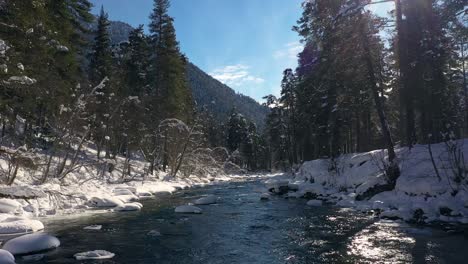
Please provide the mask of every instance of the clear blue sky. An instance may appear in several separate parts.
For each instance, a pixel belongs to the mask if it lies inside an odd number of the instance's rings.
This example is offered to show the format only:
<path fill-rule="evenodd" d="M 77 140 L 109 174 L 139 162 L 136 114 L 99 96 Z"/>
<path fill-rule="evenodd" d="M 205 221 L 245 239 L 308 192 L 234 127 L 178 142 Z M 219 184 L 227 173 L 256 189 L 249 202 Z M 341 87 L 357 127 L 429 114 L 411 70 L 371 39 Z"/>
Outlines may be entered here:
<path fill-rule="evenodd" d="M 259 101 L 267 94 L 279 95 L 282 72 L 286 67 L 295 68 L 297 64 L 296 54 L 301 50 L 298 34 L 290 30 L 302 13 L 301 6 L 302 0 L 172 0 L 170 15 L 174 17 L 176 29 L 182 52 L 186 54 L 191 61 L 205 71 L 234 89 Z M 110 19 L 126 22 L 133 26 L 141 24 L 148 24 L 148 18 L 153 6 L 153 0 L 91 0 L 95 5 L 93 13 L 97 13 L 102 4 L 109 14 Z"/>

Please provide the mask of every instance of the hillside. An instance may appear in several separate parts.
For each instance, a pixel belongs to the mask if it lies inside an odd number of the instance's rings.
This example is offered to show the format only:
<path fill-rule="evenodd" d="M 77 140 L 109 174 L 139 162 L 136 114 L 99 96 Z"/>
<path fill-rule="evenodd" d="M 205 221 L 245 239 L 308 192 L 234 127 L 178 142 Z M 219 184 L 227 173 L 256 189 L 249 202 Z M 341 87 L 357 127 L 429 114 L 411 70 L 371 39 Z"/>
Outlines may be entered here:
<path fill-rule="evenodd" d="M 269 109 L 261 105 L 253 99 L 247 96 L 237 93 L 231 88 L 210 76 L 192 63 L 188 63 L 187 68 L 187 78 L 197 105 L 199 109 L 206 107 L 215 117 L 219 122 L 225 122 L 233 108 L 258 125 L 261 130 L 264 127 L 265 119 Z M 114 45 L 127 40 L 130 32 L 133 28 L 129 24 L 118 21 L 112 21 L 109 28 L 111 35 L 111 40 Z M 94 29 L 96 25 L 93 25 L 89 28 Z"/>

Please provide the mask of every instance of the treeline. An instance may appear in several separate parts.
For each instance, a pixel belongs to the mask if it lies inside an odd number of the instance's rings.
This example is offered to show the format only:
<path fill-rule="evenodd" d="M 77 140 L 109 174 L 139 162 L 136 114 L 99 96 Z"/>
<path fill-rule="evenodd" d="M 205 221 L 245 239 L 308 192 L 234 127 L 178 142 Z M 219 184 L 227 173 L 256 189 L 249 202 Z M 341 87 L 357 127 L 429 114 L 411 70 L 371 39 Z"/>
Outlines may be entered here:
<path fill-rule="evenodd" d="M 377 4 L 367 0 L 316 0 L 303 2 L 303 14 L 294 29 L 301 37 L 305 47 L 298 57 L 299 67 L 295 70 L 285 69 L 280 99 L 270 95 L 266 98 L 272 111 L 267 120 L 267 134 L 275 160 L 293 164 L 302 161 L 325 157 L 334 158 L 341 154 L 366 151 L 382 148 L 387 148 L 391 165 L 394 158 L 394 145 L 411 146 L 415 144 L 428 144 L 467 136 L 467 101 L 466 64 L 467 32 L 466 1 L 399 0 L 383 2 L 394 2 L 396 9 L 386 18 L 377 17 L 369 11 L 370 5 Z"/>
<path fill-rule="evenodd" d="M 91 32 L 86 28 L 95 18 L 90 12 L 92 5 L 88 0 L 7 0 L 0 3 L 0 144 L 9 148 L 0 149 L 0 155 L 6 155 L 9 162 L 6 174 L 8 184 L 12 184 L 21 164 L 18 160 L 34 152 L 41 152 L 43 158 L 40 168 L 32 167 L 42 172 L 39 182 L 45 182 L 49 177 L 62 179 L 82 166 L 81 161 L 90 158 L 84 147 L 91 145 L 96 150 L 94 159 L 103 165 L 103 171 L 113 171 L 117 155 L 126 159 L 121 165 L 122 178 L 132 177 L 131 162 L 135 159 L 144 160 L 148 163 L 147 174 L 151 175 L 158 170 L 167 171 L 172 177 L 181 172 L 185 175 L 215 174 L 223 170 L 257 169 L 249 158 L 237 157 L 236 149 L 225 150 L 227 143 L 224 137 L 228 128 L 213 117 L 213 113 L 197 110 L 186 77 L 187 58 L 180 52 L 172 17 L 168 13 L 170 0 L 155 0 L 149 23 L 149 35 L 145 33 L 142 25 L 130 32 L 128 40 L 113 46 L 110 37 L 108 16 L 103 7 L 97 19 L 96 31 Z M 255 124 L 249 123 L 250 132 L 255 130 Z M 251 139 L 244 135 L 243 142 Z M 251 153 L 246 150 L 239 153 Z"/>

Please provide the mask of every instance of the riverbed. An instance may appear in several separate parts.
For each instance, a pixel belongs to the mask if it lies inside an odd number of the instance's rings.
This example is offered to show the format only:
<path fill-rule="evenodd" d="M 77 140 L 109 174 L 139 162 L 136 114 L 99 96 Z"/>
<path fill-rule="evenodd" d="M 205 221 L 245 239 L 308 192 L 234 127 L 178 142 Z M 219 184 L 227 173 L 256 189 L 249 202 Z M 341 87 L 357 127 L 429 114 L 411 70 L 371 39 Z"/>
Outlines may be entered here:
<path fill-rule="evenodd" d="M 287 199 L 280 197 L 273 197 L 267 201 L 260 201 L 259 197 L 265 186 L 259 179 L 233 182 L 181 191 L 172 194 L 160 195 L 155 199 L 141 202 L 145 205 L 140 212 L 98 214 L 77 218 L 48 219 L 45 223 L 47 232 L 60 238 L 61 246 L 57 249 L 46 253 L 37 261 L 26 260 L 21 257 L 16 258 L 18 263 L 96 263 L 95 261 L 76 261 L 73 257 L 74 253 L 100 249 L 115 253 L 115 258 L 97 263 L 118 263 L 122 264 L 171 263 L 223 263 L 263 263 L 267 264 L 284 263 L 465 263 L 468 258 L 468 238 L 462 233 L 456 234 L 435 228 L 413 226 L 402 222 L 376 219 L 371 215 L 361 213 L 350 209 L 327 205 L 320 207 L 308 207 L 304 199 Z M 221 198 L 217 205 L 200 206 L 204 213 L 197 215 L 176 214 L 173 209 L 179 205 L 186 204 L 205 195 L 215 195 Z M 84 230 L 83 228 L 92 225 L 103 225 L 101 230 Z"/>

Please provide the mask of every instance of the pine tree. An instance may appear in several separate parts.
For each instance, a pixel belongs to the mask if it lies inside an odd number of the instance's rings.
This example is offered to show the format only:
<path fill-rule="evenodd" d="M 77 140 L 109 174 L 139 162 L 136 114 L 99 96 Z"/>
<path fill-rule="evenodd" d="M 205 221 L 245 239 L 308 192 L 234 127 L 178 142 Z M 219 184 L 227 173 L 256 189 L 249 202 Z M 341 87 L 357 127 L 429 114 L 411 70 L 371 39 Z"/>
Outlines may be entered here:
<path fill-rule="evenodd" d="M 176 39 L 175 29 L 173 23 L 173 18 L 168 15 L 170 4 L 169 0 L 155 0 L 153 12 L 150 17 L 151 21 L 149 27 L 151 35 L 150 35 L 153 54 L 151 65 L 151 93 L 154 107 L 151 111 L 155 114 L 154 119 L 159 120 L 167 118 L 177 118 L 187 123 L 191 122 L 193 118 L 193 105 L 191 92 L 187 84 L 185 76 L 185 70 L 186 60 L 180 52 L 178 43 Z"/>
<path fill-rule="evenodd" d="M 101 7 L 100 15 L 98 18 L 98 26 L 91 56 L 90 69 L 90 74 L 89 74 L 91 83 L 97 83 L 106 78 L 112 80 L 111 72 L 112 62 L 112 56 L 110 44 L 110 39 L 108 29 L 110 24 L 108 20 L 108 16 L 103 7 Z M 93 137 L 98 148 L 97 156 L 100 157 L 100 153 L 103 147 L 106 146 L 106 155 L 109 155 L 109 136 L 106 134 L 109 129 L 110 106 L 113 93 L 110 89 L 111 85 L 106 85 L 96 91 L 96 99 L 93 106 L 94 119 L 93 122 Z"/>

